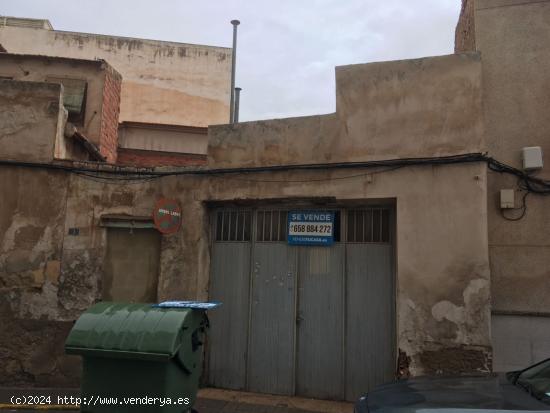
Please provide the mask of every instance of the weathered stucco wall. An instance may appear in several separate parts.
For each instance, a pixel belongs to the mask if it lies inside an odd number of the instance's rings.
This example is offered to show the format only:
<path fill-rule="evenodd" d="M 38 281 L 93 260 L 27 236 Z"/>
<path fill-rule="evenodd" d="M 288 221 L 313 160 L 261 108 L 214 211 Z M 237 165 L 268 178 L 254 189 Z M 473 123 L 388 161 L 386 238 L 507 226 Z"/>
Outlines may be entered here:
<path fill-rule="evenodd" d="M 59 315 L 63 305 L 60 292 L 64 289 L 61 274 L 62 247 L 63 243 L 67 186 L 69 177 L 65 173 L 15 167 L 0 167 L 0 264 L 0 323 L 4 332 L 0 335 L 0 382 L 5 385 L 32 383 L 39 386 L 72 386 L 80 371 L 79 359 L 63 356 L 63 343 L 73 323 L 60 321 Z M 46 85 L 52 89 L 58 85 Z"/>
<path fill-rule="evenodd" d="M 57 289 L 42 288 L 35 293 L 46 304 L 36 307 L 27 298 L 7 300 L 11 314 L 17 314 L 26 309 L 26 320 L 40 319 L 61 323 L 73 320 L 100 296 L 106 249 L 106 229 L 99 225 L 103 215 L 149 216 L 159 197 L 178 198 L 183 210 L 183 226 L 177 234 L 162 237 L 158 299 L 208 298 L 210 263 L 210 227 L 208 206 L 210 202 L 333 198 L 339 202 L 389 199 L 395 202 L 397 213 L 396 269 L 397 285 L 397 346 L 400 350 L 400 368 L 414 374 L 465 371 L 486 371 L 490 368 L 489 285 L 486 215 L 486 166 L 483 162 L 452 165 L 406 167 L 382 173 L 367 174 L 373 170 L 347 170 L 287 171 L 224 176 L 173 176 L 137 184 L 104 183 L 74 175 L 70 177 L 66 195 L 58 197 L 66 202 L 64 221 L 56 225 L 64 235 Z M 322 116 L 221 126 L 209 129 L 211 167 L 254 166 L 449 155 L 483 150 L 481 127 L 479 60 L 476 54 L 341 68 L 339 74 L 339 105 L 337 114 Z M 45 372 L 26 372 L 29 382 L 39 383 Z M 15 253 L 9 250 L 1 258 L 7 261 Z M 13 366 L 19 366 L 23 361 L 15 359 Z M 442 91 L 429 86 L 438 83 Z M 394 124 L 406 129 L 399 133 Z M 414 116 L 423 120 L 414 125 Z M 405 95 L 399 99 L 400 87 Z M 57 374 L 53 367 L 48 374 Z"/>
<path fill-rule="evenodd" d="M 485 165 L 421 166 L 353 179 L 313 182 L 319 179 L 338 178 L 350 171 L 314 172 L 280 172 L 269 176 L 274 180 L 294 180 L 306 182 L 285 184 L 243 183 L 232 178 L 173 177 L 132 186 L 100 183 L 72 175 L 67 194 L 52 194 L 57 200 L 44 199 L 51 205 L 66 202 L 66 216 L 60 205 L 55 219 L 49 221 L 59 238 L 64 233 L 62 251 L 59 243 L 47 251 L 56 251 L 57 263 L 54 282 L 42 281 L 33 290 L 23 278 L 20 283 L 33 292 L 6 295 L 7 319 L 12 313 L 19 328 L 40 318 L 61 329 L 100 297 L 106 242 L 106 229 L 98 225 L 103 214 L 149 215 L 157 199 L 163 196 L 177 197 L 183 208 L 184 224 L 178 234 L 162 237 L 158 299 L 208 299 L 210 250 L 209 246 L 210 226 L 206 201 L 335 197 L 338 201 L 394 198 L 397 206 L 397 264 L 398 348 L 411 358 L 409 368 L 413 374 L 488 369 L 490 361 L 489 320 L 489 277 L 486 246 L 485 218 Z M 46 340 L 42 344 L 21 354 L 36 361 L 25 368 L 26 379 L 39 385 L 48 374 L 61 380 L 73 380 L 79 369 L 62 356 L 61 345 Z M 13 378 L 21 363 L 12 341 L 6 339 L 12 349 L 10 361 L 12 369 L 6 377 Z M 42 352 L 51 352 L 54 347 L 59 363 L 47 369 L 40 359 Z M 262 179 L 266 176 L 246 174 L 247 180 Z M 13 252 L 3 251 L 3 259 L 13 259 Z M 79 236 L 68 235 L 70 228 L 78 228 Z M 69 371 L 60 374 L 59 364 Z M 5 211 L 4 216 L 13 215 L 13 211 Z M 453 208 L 459 202 L 464 208 Z"/>
<path fill-rule="evenodd" d="M 213 126 L 209 142 L 209 166 L 216 167 L 248 166 L 360 161 L 452 155 L 484 150 L 481 111 L 481 64 L 479 55 L 474 53 L 402 61 L 343 66 L 336 69 L 337 114 L 309 117 L 250 122 L 229 126 Z"/>
<path fill-rule="evenodd" d="M 79 131 L 99 146 L 100 139 L 103 95 L 103 87 L 105 79 L 104 62 L 53 58 L 45 56 L 31 56 L 8 54 L 0 54 L 0 77 L 9 77 L 15 80 L 23 81 L 46 82 L 52 78 L 62 78 L 82 80 L 87 81 L 87 87 L 85 107 L 85 116 L 82 124 L 78 126 Z"/>
<path fill-rule="evenodd" d="M 483 150 L 483 126 L 481 112 L 481 59 L 478 53 L 469 53 L 418 59 L 337 67 L 336 72 L 337 114 L 345 126 L 341 137 L 341 159 L 351 160 L 382 159 L 453 155 Z"/>
<path fill-rule="evenodd" d="M 158 291 L 159 299 L 208 299 L 210 226 L 207 201 L 221 201 L 335 197 L 339 202 L 388 198 L 397 200 L 397 265 L 398 347 L 411 358 L 409 369 L 413 374 L 457 371 L 488 370 L 490 366 L 489 305 L 490 297 L 486 231 L 485 164 L 448 166 L 421 166 L 347 180 L 315 181 L 349 175 L 349 171 L 315 172 L 281 172 L 269 175 L 272 180 L 305 181 L 298 183 L 243 183 L 233 178 L 170 177 L 151 183 L 129 186 L 103 184 L 73 176 L 69 192 L 65 228 L 79 228 L 79 236 L 65 236 L 61 271 L 64 284 L 62 319 L 71 319 L 99 298 L 103 259 L 106 249 L 106 229 L 97 225 L 104 214 L 149 215 L 157 199 L 168 196 L 177 198 L 182 206 L 184 223 L 179 233 L 161 238 L 161 268 Z M 247 174 L 246 180 L 266 178 L 260 174 Z M 465 207 L 454 208 L 458 202 Z"/>
<path fill-rule="evenodd" d="M 545 168 L 535 175 L 541 178 L 550 179 L 550 118 L 547 111 L 550 106 L 550 81 L 550 2 L 509 0 L 477 0 L 476 5 L 476 44 L 483 57 L 483 90 L 485 123 L 488 149 L 491 156 L 521 169 L 521 148 L 529 146 L 542 146 Z M 499 209 L 499 189 L 517 188 L 516 178 L 491 173 L 489 177 L 488 198 L 490 255 L 492 272 L 493 309 L 497 311 L 510 311 L 550 313 L 550 198 L 533 195 L 528 195 L 526 215 L 521 221 L 513 222 L 503 219 Z M 523 192 L 517 191 L 516 196 L 516 206 L 521 207 Z M 513 218 L 519 215 L 521 211 L 505 211 L 506 216 Z"/>
<path fill-rule="evenodd" d="M 113 66 L 123 77 L 120 120 L 195 126 L 205 126 L 227 122 L 229 117 L 229 103 L 231 60 L 231 50 L 226 48 L 101 35 L 6 26 L 0 28 L 0 42 L 11 53 L 37 54 L 86 59 L 104 59 Z"/>
<path fill-rule="evenodd" d="M 53 161 L 56 142 L 63 142 L 63 131 L 65 114 L 62 101 L 62 87 L 58 84 L 50 84 L 35 82 L 26 82 L 7 80 L 0 80 L 0 158 L 4 159 L 43 162 Z"/>

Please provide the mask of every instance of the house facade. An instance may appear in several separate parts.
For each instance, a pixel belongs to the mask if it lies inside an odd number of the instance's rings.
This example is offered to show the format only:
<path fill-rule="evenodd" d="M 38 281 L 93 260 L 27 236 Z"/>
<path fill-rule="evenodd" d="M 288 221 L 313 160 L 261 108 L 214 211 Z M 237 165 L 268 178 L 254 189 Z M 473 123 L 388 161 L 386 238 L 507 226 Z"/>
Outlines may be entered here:
<path fill-rule="evenodd" d="M 475 19 L 475 32 L 457 30 L 473 46 L 454 55 L 336 67 L 336 110 L 333 114 L 208 126 L 205 162 L 201 166 L 156 168 L 59 157 L 55 149 L 67 120 L 62 86 L 10 79 L 0 81 L 0 94 L 33 103 L 50 125 L 28 145 L 0 155 L 0 235 L 1 319 L 11 336 L 1 336 L 3 384 L 75 385 L 79 378 L 79 360 L 63 355 L 63 341 L 74 320 L 96 300 L 156 302 L 173 299 L 219 300 L 225 304 L 210 314 L 211 328 L 205 354 L 204 383 L 213 387 L 349 401 L 374 386 L 394 378 L 426 374 L 457 374 L 506 369 L 547 357 L 545 329 L 550 306 L 544 293 L 550 232 L 544 188 L 545 169 L 522 175 L 522 147 L 541 147 L 546 165 L 550 151 L 545 116 L 548 54 L 544 52 L 548 3 L 481 1 L 465 7 L 460 21 Z M 173 234 L 159 231 L 152 216 L 160 201 L 168 199 L 181 209 L 181 224 Z M 10 132 L 4 125 L 0 138 L 4 149 L 31 137 L 22 134 L 29 117 L 17 115 L 24 105 L 14 105 Z M 501 208 L 500 189 L 513 189 L 515 208 Z M 44 149 L 41 158 L 30 158 L 38 144 Z M 497 32 L 505 29 L 512 38 L 504 42 Z M 526 189 L 530 189 L 525 208 L 521 201 Z M 319 225 L 328 228 L 328 237 L 319 232 Z"/>

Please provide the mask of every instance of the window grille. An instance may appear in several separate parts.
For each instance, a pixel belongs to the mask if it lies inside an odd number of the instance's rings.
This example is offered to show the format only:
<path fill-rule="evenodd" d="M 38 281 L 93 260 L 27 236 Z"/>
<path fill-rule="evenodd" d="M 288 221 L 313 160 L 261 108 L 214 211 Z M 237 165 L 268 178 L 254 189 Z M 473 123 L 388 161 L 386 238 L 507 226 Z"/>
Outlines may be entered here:
<path fill-rule="evenodd" d="M 216 241 L 221 241 L 246 242 L 251 240 L 251 211 L 233 210 L 224 210 L 222 211 L 217 211 L 216 216 Z"/>
<path fill-rule="evenodd" d="M 389 209 L 383 208 L 368 208 L 370 209 L 353 210 L 349 210 L 347 214 L 347 241 L 357 243 L 390 243 L 390 213 Z"/>
<path fill-rule="evenodd" d="M 288 212 L 281 210 L 261 210 L 257 212 L 256 235 L 256 240 L 260 242 L 268 242 L 287 241 L 287 222 Z"/>

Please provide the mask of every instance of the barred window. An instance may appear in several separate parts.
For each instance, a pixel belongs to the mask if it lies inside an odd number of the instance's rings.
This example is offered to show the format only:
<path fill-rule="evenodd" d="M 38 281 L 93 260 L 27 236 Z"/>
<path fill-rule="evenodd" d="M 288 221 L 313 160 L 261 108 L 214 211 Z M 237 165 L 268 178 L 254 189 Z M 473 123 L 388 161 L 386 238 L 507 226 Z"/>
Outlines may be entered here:
<path fill-rule="evenodd" d="M 256 240 L 260 242 L 266 242 L 287 241 L 287 223 L 288 215 L 287 211 L 279 210 L 261 210 L 257 212 L 256 235 Z"/>
<path fill-rule="evenodd" d="M 216 241 L 224 241 L 245 242 L 251 240 L 251 229 L 252 225 L 251 220 L 251 211 L 235 210 L 225 210 L 216 212 Z"/>
<path fill-rule="evenodd" d="M 370 209 L 353 210 L 349 210 L 347 214 L 347 241 L 359 243 L 390 243 L 390 211 L 386 208 L 368 208 Z"/>

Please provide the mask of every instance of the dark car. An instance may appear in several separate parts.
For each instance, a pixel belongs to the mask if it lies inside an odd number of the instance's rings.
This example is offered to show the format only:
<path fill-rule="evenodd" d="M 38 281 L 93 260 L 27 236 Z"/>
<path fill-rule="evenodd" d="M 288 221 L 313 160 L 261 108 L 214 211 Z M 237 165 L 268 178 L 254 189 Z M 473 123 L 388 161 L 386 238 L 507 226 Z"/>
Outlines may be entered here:
<path fill-rule="evenodd" d="M 375 412 L 380 413 L 463 413 L 529 412 L 550 411 L 550 358 L 521 371 L 507 373 L 478 376 L 436 377 L 422 377 L 399 381 L 394 383 L 380 386 L 359 399 L 354 410 L 357 413 Z"/>

